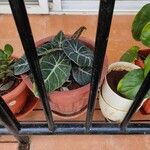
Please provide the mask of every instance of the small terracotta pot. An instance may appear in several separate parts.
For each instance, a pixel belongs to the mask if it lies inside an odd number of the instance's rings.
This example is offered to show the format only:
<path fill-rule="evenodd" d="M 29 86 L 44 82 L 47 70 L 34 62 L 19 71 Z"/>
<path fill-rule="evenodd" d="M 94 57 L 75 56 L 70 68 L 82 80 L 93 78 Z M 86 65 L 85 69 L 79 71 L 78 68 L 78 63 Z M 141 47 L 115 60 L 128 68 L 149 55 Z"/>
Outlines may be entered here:
<path fill-rule="evenodd" d="M 26 85 L 22 80 L 17 87 L 10 92 L 2 96 L 2 97 L 13 113 L 16 114 L 20 112 L 24 106 L 25 105 L 28 93 L 28 90 Z"/>
<path fill-rule="evenodd" d="M 120 96 L 111 89 L 111 87 L 110 87 L 106 77 L 105 76 L 104 82 L 101 89 L 99 102 L 101 110 L 103 114 L 107 119 L 112 121 L 121 122 L 124 118 L 133 102 L 134 101 Z M 109 72 L 113 70 L 117 70 L 116 71 L 122 70 L 131 71 L 131 70 L 141 68 L 133 64 L 126 62 L 117 62 L 112 64 L 109 67 L 108 72 Z"/>
<path fill-rule="evenodd" d="M 70 116 L 78 114 L 79 112 L 85 108 L 86 108 L 88 102 L 88 98 L 89 94 L 90 84 L 85 85 L 77 89 L 75 89 L 68 91 L 55 91 L 48 94 L 48 97 L 51 99 L 50 104 L 51 108 L 56 114 L 64 116 Z M 86 38 L 80 38 L 80 41 L 90 48 L 94 50 L 94 43 L 89 40 L 84 39 Z M 23 81 L 24 81 L 31 91 L 32 91 L 32 85 L 31 81 L 28 76 L 22 76 Z M 36 44 L 37 47 L 41 46 L 44 43 L 52 39 L 54 37 L 52 36 L 47 38 L 46 38 L 39 41 Z M 104 68 L 103 69 L 102 77 L 103 79 L 105 75 L 107 70 L 107 59 L 105 58 Z"/>

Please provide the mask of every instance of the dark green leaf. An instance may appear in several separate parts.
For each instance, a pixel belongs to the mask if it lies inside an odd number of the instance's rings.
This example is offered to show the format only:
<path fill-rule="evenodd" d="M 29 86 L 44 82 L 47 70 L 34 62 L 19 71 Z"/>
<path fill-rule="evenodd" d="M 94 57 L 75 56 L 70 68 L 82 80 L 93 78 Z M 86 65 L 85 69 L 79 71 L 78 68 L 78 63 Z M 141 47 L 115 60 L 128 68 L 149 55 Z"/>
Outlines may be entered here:
<path fill-rule="evenodd" d="M 37 52 L 38 56 L 39 56 L 48 55 L 46 54 L 59 50 L 63 50 L 60 48 L 55 48 L 55 47 L 52 42 L 48 42 L 44 44 L 40 47 L 38 49 L 37 47 Z"/>
<path fill-rule="evenodd" d="M 6 44 L 4 48 L 4 52 L 7 56 L 8 58 L 12 55 L 13 51 L 13 47 L 9 44 Z"/>
<path fill-rule="evenodd" d="M 72 74 L 74 79 L 77 83 L 81 85 L 85 85 L 89 83 L 91 79 L 92 68 L 90 67 L 79 67 L 75 65 L 74 65 L 72 69 Z"/>
<path fill-rule="evenodd" d="M 150 55 L 148 55 L 145 60 L 144 63 L 144 77 L 146 77 L 150 70 Z"/>
<path fill-rule="evenodd" d="M 124 53 L 120 59 L 120 61 L 131 62 L 133 62 L 138 56 L 139 47 L 138 46 L 134 46 L 132 47 L 127 51 Z"/>
<path fill-rule="evenodd" d="M 62 48 L 62 44 L 66 39 L 66 38 L 63 32 L 61 30 L 54 38 L 52 41 L 53 46 L 56 48 Z"/>
<path fill-rule="evenodd" d="M 58 88 L 62 86 L 68 79 L 70 75 L 71 67 L 71 63 L 67 56 L 63 53 L 59 51 L 48 54 L 42 58 L 40 62 L 40 65 L 44 81 L 47 92 L 49 92 L 53 91 Z M 37 92 L 35 91 L 34 91 L 35 93 Z"/>
<path fill-rule="evenodd" d="M 140 40 L 141 33 L 143 28 L 150 20 L 150 3 L 147 4 L 142 7 L 142 8 L 137 14 L 133 22 L 132 27 L 132 34 L 134 39 L 139 40 Z"/>
<path fill-rule="evenodd" d="M 16 62 L 14 65 L 14 73 L 15 75 L 19 75 L 25 73 L 30 70 L 27 60 L 25 55 L 24 55 L 17 61 Z"/>
<path fill-rule="evenodd" d="M 83 44 L 81 43 L 77 40 L 70 39 L 72 40 L 65 40 L 63 43 L 62 47 L 65 53 L 69 59 L 70 59 L 79 66 L 91 67 L 93 63 L 93 58 L 94 56 L 93 51 L 92 51 L 87 47 Z"/>
<path fill-rule="evenodd" d="M 132 100 L 136 97 L 135 96 L 139 89 L 142 84 L 142 83 L 144 80 L 144 71 L 141 69 L 136 69 L 134 70 L 133 70 L 127 73 L 119 82 L 117 88 L 118 92 L 119 92 L 127 98 Z"/>
<path fill-rule="evenodd" d="M 144 27 L 141 33 L 140 39 L 144 45 L 150 47 L 150 20 Z"/>

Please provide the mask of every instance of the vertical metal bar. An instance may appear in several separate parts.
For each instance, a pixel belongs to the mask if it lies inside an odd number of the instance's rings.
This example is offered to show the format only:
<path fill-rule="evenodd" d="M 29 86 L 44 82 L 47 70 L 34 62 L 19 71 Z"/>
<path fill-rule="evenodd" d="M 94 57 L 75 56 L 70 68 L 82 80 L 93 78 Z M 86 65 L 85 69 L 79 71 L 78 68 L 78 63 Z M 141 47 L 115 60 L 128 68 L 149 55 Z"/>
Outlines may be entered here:
<path fill-rule="evenodd" d="M 12 134 L 13 132 L 13 134 L 18 141 L 19 141 L 20 145 L 24 145 L 24 147 L 28 146 L 29 148 L 28 144 L 29 146 L 29 138 L 26 136 L 21 136 L 20 137 L 19 132 L 21 128 L 21 126 L 19 122 L 18 122 L 13 114 L 2 98 L 0 95 L 0 121 Z"/>
<path fill-rule="evenodd" d="M 138 92 L 135 97 L 135 99 L 128 112 L 125 117 L 120 126 L 122 130 L 125 130 L 127 125 L 130 120 L 132 116 L 136 111 L 138 107 L 139 107 L 143 100 L 146 94 L 150 88 L 150 70 L 147 76 L 141 86 Z"/>
<path fill-rule="evenodd" d="M 95 47 L 94 60 L 92 76 L 91 82 L 90 93 L 89 97 L 87 114 L 86 119 L 86 127 L 88 131 L 91 125 L 94 109 L 96 98 L 99 81 L 99 80 L 101 77 L 102 70 L 103 66 L 104 59 L 107 45 L 108 39 L 111 23 L 115 1 L 116 0 L 101 0 L 100 4 L 98 20 L 97 32 L 96 36 Z"/>
<path fill-rule="evenodd" d="M 34 77 L 35 83 L 36 83 L 39 94 L 39 95 L 41 99 L 45 114 L 48 124 L 49 129 L 52 131 L 53 131 L 54 127 L 53 119 L 51 110 L 49 104 L 48 98 L 46 92 L 42 75 L 40 68 L 37 54 L 35 45 L 30 26 L 29 21 L 26 10 L 25 5 L 23 0 L 9 0 L 9 1 L 12 11 L 15 21 L 24 49 L 31 71 Z"/>

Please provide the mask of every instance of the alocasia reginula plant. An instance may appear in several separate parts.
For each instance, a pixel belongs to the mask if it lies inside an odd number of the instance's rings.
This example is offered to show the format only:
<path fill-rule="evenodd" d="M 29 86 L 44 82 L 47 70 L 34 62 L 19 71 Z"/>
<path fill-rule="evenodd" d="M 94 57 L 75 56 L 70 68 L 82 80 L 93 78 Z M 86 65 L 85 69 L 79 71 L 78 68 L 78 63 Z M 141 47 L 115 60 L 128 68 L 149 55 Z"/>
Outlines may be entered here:
<path fill-rule="evenodd" d="M 47 92 L 51 92 L 63 86 L 65 82 L 69 82 L 70 76 L 72 76 L 75 81 L 80 85 L 84 85 L 90 83 L 92 68 L 94 54 L 93 56 L 93 50 L 90 49 L 79 40 L 79 37 L 84 29 L 86 29 L 85 27 L 81 27 L 71 36 L 67 36 L 61 31 L 51 40 L 45 43 L 40 47 L 37 48 L 37 52 L 39 59 L 40 66 L 44 81 Z M 14 70 L 15 70 L 15 75 L 19 75 L 30 71 L 30 69 L 27 61 L 25 55 L 24 55 L 16 62 Z M 35 86 L 34 79 L 33 82 L 33 90 L 35 94 L 37 92 Z"/>
<path fill-rule="evenodd" d="M 144 67 L 142 68 L 133 70 L 127 73 L 119 82 L 117 88 L 118 91 L 127 98 L 133 100 L 143 82 L 150 70 L 150 54 L 149 54 L 144 61 Z M 141 10 L 136 15 L 132 25 L 132 34 L 134 39 L 140 41 L 146 46 L 150 48 L 150 4 L 145 4 L 147 5 L 143 6 Z M 120 60 L 123 61 L 131 62 L 135 61 L 138 57 L 138 52 L 140 48 L 136 46 L 132 46 L 128 51 L 124 53 Z M 150 96 L 150 90 L 149 90 L 145 98 L 149 98 Z"/>

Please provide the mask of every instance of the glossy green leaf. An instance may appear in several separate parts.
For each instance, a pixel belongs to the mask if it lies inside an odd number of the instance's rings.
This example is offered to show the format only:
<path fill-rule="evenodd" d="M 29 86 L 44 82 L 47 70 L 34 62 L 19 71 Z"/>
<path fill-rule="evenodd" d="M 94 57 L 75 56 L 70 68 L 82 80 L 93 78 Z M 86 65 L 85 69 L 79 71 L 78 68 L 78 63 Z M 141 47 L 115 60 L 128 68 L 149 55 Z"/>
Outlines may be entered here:
<path fill-rule="evenodd" d="M 13 47 L 9 44 L 6 44 L 4 48 L 4 52 L 7 56 L 8 58 L 12 55 L 13 51 Z"/>
<path fill-rule="evenodd" d="M 69 79 L 71 68 L 71 63 L 67 56 L 63 53 L 59 51 L 48 54 L 42 58 L 40 61 L 40 65 L 44 81 L 47 92 L 50 92 L 55 90 L 60 87 Z"/>
<path fill-rule="evenodd" d="M 140 39 L 144 45 L 150 47 L 150 20 L 144 27 L 141 33 Z"/>
<path fill-rule="evenodd" d="M 30 70 L 27 60 L 25 55 L 24 55 L 17 61 L 16 62 L 14 65 L 14 73 L 15 75 L 19 75 L 25 73 Z"/>
<path fill-rule="evenodd" d="M 52 41 L 53 46 L 56 48 L 62 48 L 62 44 L 66 39 L 66 38 L 63 32 L 61 30 L 54 38 Z"/>
<path fill-rule="evenodd" d="M 38 56 L 42 56 L 47 55 L 52 52 L 57 51 L 58 51 L 62 50 L 61 46 L 60 48 L 58 47 L 62 45 L 61 44 L 65 38 L 63 32 L 59 32 L 54 38 L 53 41 L 50 41 L 44 44 L 40 47 L 37 48 L 37 52 Z M 27 60 L 24 54 L 19 60 L 15 63 L 14 68 L 15 75 L 19 75 L 25 73 L 30 70 Z"/>
<path fill-rule="evenodd" d="M 91 50 L 83 44 L 77 40 L 76 40 L 70 39 L 72 40 L 65 40 L 63 43 L 62 47 L 65 53 L 69 59 L 73 61 L 73 62 L 79 66 L 91 67 L 93 63 L 93 59 L 94 55 L 92 50 Z"/>
<path fill-rule="evenodd" d="M 150 70 L 150 55 L 148 55 L 145 60 L 144 63 L 144 77 L 146 77 Z"/>
<path fill-rule="evenodd" d="M 142 84 L 142 83 L 144 80 L 144 71 L 141 69 L 136 69 L 134 70 L 133 70 L 127 73 L 119 82 L 117 87 L 117 91 L 119 92 L 127 98 L 132 100 L 136 97 L 135 96 L 139 89 Z"/>
<path fill-rule="evenodd" d="M 47 54 L 55 51 L 62 50 L 61 48 L 55 48 L 54 44 L 52 42 L 48 42 L 44 44 L 40 47 L 38 49 L 37 47 L 37 52 L 38 56 L 40 56 L 47 55 Z"/>
<path fill-rule="evenodd" d="M 74 79 L 77 83 L 81 85 L 85 85 L 89 83 L 91 81 L 91 77 L 92 69 L 91 67 L 79 67 L 75 65 L 74 65 L 72 69 L 72 74 Z"/>
<path fill-rule="evenodd" d="M 134 39 L 139 40 L 140 40 L 141 33 L 144 27 L 150 20 L 150 3 L 149 3 L 145 5 L 141 8 L 141 9 L 137 14 L 135 17 L 135 18 L 132 25 L 132 34 Z"/>
<path fill-rule="evenodd" d="M 139 47 L 138 46 L 134 46 L 132 47 L 127 51 L 124 53 L 120 59 L 120 61 L 131 62 L 133 62 L 138 56 Z"/>

